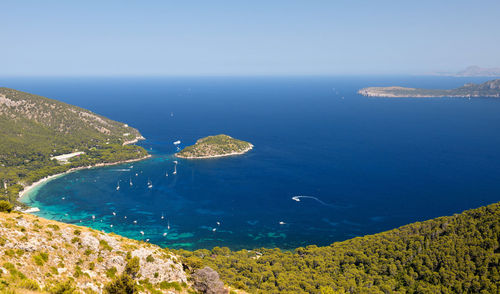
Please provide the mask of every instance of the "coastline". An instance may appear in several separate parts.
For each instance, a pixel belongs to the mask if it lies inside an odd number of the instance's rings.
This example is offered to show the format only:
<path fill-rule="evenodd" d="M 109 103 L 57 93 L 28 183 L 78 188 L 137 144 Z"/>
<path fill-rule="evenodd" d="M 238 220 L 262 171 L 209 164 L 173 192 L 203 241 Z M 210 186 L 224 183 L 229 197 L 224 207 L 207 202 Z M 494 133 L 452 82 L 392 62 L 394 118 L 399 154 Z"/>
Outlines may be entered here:
<path fill-rule="evenodd" d="M 45 177 L 23 188 L 23 190 L 19 193 L 18 198 L 20 200 L 27 195 L 27 193 L 40 185 L 45 183 L 56 178 L 79 170 L 88 169 L 113 165 L 117 165 L 119 164 L 140 161 L 151 157 L 151 155 L 149 154 L 143 157 L 111 163 L 101 163 L 94 165 L 72 168 L 64 172 Z M 133 144 L 141 140 L 145 140 L 145 137 L 141 136 L 131 141 L 125 141 L 122 145 L 126 145 Z M 35 207 L 34 208 L 30 208 L 24 211 L 35 209 L 39 209 Z"/>
<path fill-rule="evenodd" d="M 123 146 L 136 143 L 141 140 L 145 140 L 146 139 L 142 136 L 138 137 L 134 138 L 136 139 L 130 141 L 126 141 L 122 143 Z"/>
<path fill-rule="evenodd" d="M 90 169 L 100 167 L 115 165 L 133 162 L 140 161 L 151 157 L 152 155 L 149 154 L 144 157 L 126 160 L 110 163 L 101 163 L 93 165 L 88 166 L 84 166 L 72 168 L 64 172 L 45 177 L 25 187 L 19 194 L 18 199 L 21 199 L 26 196 L 32 190 L 37 187 L 54 179 L 79 170 Z M 33 208 L 27 209 L 29 210 Z"/>
<path fill-rule="evenodd" d="M 240 155 L 244 154 L 253 149 L 254 145 L 251 144 L 250 147 L 240 152 L 235 152 L 224 154 L 208 156 L 201 156 L 191 157 L 181 156 L 177 154 L 179 153 L 175 153 L 175 157 L 181 158 L 184 159 L 204 159 L 215 158 L 231 156 L 236 155 Z"/>

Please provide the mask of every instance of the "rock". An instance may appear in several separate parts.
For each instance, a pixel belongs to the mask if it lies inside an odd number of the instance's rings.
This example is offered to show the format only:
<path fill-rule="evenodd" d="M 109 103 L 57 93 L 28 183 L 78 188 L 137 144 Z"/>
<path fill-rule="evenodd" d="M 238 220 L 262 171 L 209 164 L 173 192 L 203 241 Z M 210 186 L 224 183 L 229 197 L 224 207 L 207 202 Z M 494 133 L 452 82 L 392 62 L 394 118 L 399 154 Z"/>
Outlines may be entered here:
<path fill-rule="evenodd" d="M 26 242 L 21 242 L 14 244 L 13 248 L 16 249 L 20 249 L 29 252 L 33 252 L 39 250 L 40 250 L 41 246 L 40 242 L 37 239 L 33 238 L 31 239 L 30 239 Z"/>
<path fill-rule="evenodd" d="M 144 278 L 148 278 L 152 284 L 163 282 L 164 281 L 170 282 L 172 281 L 183 282 L 187 282 L 187 279 L 180 263 L 175 262 L 160 255 L 162 253 L 152 249 L 146 248 L 140 248 L 130 253 L 134 257 L 138 257 L 140 261 L 140 269 L 139 274 Z M 153 257 L 153 261 L 147 261 L 148 256 Z M 157 275 L 155 278 L 155 273 Z"/>
<path fill-rule="evenodd" d="M 124 257 L 120 256 L 111 256 L 107 258 L 106 257 L 105 265 L 106 263 L 106 268 L 110 268 L 115 267 L 120 273 L 125 267 L 125 261 Z"/>
<path fill-rule="evenodd" d="M 28 221 L 23 218 L 21 219 L 19 219 L 17 223 L 17 225 L 22 227 L 29 228 L 31 227 L 31 225 Z"/>
<path fill-rule="evenodd" d="M 211 294 L 224 294 L 228 293 L 228 290 L 224 288 L 224 285 L 219 276 L 218 273 L 209 267 L 204 267 L 206 268 L 196 270 L 192 276 L 194 281 L 194 288 L 198 291 L 202 293 Z"/>
<path fill-rule="evenodd" d="M 82 232 L 81 243 L 82 246 L 94 251 L 98 251 L 99 249 L 99 240 L 91 235 L 92 234 L 88 232 L 84 232 L 83 234 Z"/>

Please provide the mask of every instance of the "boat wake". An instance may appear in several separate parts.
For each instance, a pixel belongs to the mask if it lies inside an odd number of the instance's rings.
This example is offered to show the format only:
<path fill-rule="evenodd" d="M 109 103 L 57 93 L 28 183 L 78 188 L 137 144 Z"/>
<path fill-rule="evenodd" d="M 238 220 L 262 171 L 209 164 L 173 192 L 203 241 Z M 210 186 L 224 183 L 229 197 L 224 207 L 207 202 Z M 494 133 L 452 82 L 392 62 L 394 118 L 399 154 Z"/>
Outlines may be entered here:
<path fill-rule="evenodd" d="M 303 199 L 312 199 L 316 201 L 322 205 L 330 207 L 334 207 L 336 208 L 338 206 L 334 206 L 336 205 L 326 203 L 316 197 L 312 196 L 308 196 L 301 195 L 297 196 L 293 196 L 291 199 L 295 201 L 300 202 L 302 198 Z"/>

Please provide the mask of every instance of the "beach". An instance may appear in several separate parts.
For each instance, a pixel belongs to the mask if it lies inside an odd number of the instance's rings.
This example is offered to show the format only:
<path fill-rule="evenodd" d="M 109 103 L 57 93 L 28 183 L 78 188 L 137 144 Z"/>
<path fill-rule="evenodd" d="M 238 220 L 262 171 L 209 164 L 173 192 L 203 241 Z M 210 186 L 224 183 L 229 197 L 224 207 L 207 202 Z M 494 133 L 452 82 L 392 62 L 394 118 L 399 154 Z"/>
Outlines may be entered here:
<path fill-rule="evenodd" d="M 54 179 L 79 170 L 89 169 L 94 168 L 108 166 L 121 164 L 134 162 L 143 160 L 151 157 L 151 155 L 147 154 L 149 155 L 139 158 L 127 160 L 111 163 L 100 163 L 95 165 L 72 168 L 62 173 L 57 174 L 48 176 L 25 187 L 19 194 L 19 200 L 29 194 L 28 192 L 41 185 L 50 181 Z M 24 211 L 27 212 L 32 212 L 30 211 Z"/>

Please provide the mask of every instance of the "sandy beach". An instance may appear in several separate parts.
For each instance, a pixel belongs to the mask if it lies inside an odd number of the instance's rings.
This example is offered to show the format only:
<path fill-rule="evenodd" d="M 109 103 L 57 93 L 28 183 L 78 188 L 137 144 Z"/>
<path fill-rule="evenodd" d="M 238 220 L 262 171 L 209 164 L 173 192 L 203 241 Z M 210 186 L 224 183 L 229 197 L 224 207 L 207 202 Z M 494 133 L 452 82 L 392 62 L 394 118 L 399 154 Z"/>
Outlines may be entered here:
<path fill-rule="evenodd" d="M 94 168 L 108 166 L 121 164 L 134 162 L 143 160 L 151 157 L 152 156 L 148 154 L 148 155 L 141 158 L 139 158 L 127 160 L 111 163 L 100 163 L 95 165 L 78 167 L 70 169 L 62 173 L 57 174 L 49 176 L 46 177 L 25 187 L 19 194 L 19 199 L 20 199 L 27 195 L 29 191 L 30 191 L 38 186 L 54 179 L 79 170 L 89 169 Z"/>

